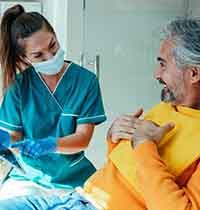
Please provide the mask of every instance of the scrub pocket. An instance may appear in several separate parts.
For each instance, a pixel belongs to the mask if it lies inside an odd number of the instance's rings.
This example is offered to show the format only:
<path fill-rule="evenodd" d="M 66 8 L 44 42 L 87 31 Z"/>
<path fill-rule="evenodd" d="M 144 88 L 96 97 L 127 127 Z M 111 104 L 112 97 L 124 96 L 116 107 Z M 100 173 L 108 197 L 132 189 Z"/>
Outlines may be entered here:
<path fill-rule="evenodd" d="M 74 133 L 76 129 L 77 125 L 77 119 L 79 115 L 75 113 L 74 114 L 72 109 L 65 108 L 61 114 L 60 115 L 59 123 L 58 123 L 56 131 L 57 136 L 61 137 L 62 136 L 66 136 Z"/>

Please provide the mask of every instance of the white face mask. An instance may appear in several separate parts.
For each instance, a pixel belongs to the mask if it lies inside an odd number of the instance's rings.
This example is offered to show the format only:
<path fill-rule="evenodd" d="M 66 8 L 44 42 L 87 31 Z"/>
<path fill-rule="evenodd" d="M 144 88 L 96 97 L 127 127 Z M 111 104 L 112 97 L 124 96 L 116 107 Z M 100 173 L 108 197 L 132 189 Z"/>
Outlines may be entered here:
<path fill-rule="evenodd" d="M 63 50 L 60 48 L 59 48 L 54 57 L 46 61 L 41 62 L 37 63 L 33 63 L 32 65 L 37 73 L 38 72 L 39 72 L 43 74 L 50 75 L 54 75 L 58 73 L 61 69 L 64 64 L 64 50 Z"/>

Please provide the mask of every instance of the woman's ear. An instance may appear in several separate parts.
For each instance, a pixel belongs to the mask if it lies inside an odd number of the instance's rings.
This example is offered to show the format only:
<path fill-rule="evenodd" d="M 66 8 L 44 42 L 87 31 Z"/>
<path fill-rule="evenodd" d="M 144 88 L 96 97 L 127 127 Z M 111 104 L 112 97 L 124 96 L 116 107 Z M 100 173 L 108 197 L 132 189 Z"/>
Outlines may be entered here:
<path fill-rule="evenodd" d="M 19 60 L 18 61 L 18 66 L 20 71 L 22 71 L 29 67 L 30 65 L 31 67 L 31 62 L 29 60 L 26 56 L 20 56 Z"/>

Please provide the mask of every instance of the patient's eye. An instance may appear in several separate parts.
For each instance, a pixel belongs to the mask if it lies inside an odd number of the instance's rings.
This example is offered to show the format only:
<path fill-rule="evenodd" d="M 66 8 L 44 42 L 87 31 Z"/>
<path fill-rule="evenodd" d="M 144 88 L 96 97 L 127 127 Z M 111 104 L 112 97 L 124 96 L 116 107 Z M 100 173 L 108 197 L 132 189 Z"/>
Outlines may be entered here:
<path fill-rule="evenodd" d="M 159 64 L 161 68 L 165 68 L 166 67 L 166 63 L 165 63 L 161 61 L 160 60 Z"/>

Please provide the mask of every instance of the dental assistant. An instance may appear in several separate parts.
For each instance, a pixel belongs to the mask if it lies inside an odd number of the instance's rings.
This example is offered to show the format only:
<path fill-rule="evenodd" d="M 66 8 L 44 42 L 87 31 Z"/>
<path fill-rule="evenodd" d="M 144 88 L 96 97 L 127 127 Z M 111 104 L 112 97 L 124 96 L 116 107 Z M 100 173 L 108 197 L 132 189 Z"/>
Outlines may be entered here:
<path fill-rule="evenodd" d="M 7 185 L 11 180 L 19 183 L 25 181 L 32 182 L 41 187 L 48 188 L 65 188 L 70 189 L 74 187 L 82 185 L 91 174 L 95 172 L 95 168 L 89 160 L 84 156 L 84 151 L 89 145 L 94 129 L 95 125 L 102 123 L 106 120 L 98 80 L 94 74 L 74 63 L 64 61 L 64 52 L 59 43 L 53 28 L 47 20 L 40 14 L 36 12 L 25 12 L 24 8 L 20 5 L 16 5 L 5 12 L 2 18 L 0 31 L 0 63 L 3 74 L 3 89 L 4 95 L 0 110 L 0 126 L 10 131 L 12 137 L 9 143 L 6 142 L 7 146 L 17 147 L 19 150 L 18 158 L 26 173 L 24 174 L 16 170 L 12 171 L 8 180 Z M 21 136 L 17 143 L 12 140 Z"/>

